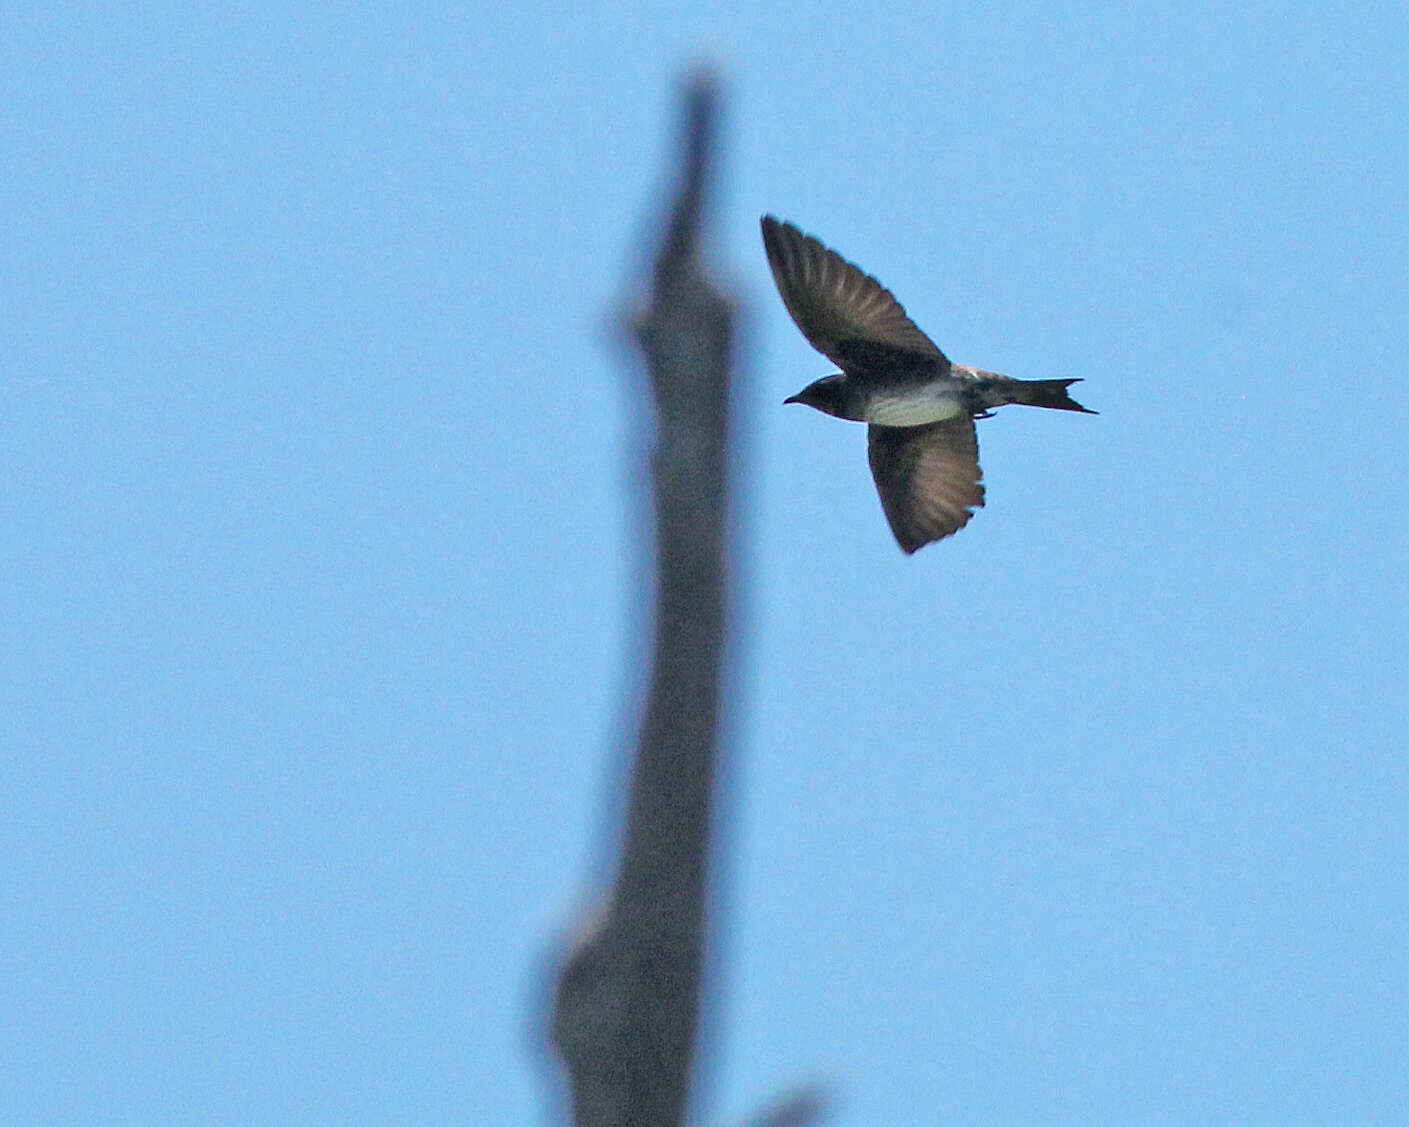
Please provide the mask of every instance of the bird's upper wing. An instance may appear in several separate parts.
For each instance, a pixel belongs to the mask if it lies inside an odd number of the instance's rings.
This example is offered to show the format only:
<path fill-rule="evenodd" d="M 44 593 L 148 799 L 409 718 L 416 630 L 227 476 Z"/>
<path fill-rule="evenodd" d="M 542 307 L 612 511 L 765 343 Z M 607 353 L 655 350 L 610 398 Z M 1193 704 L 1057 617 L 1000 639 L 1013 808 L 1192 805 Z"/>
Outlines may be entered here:
<path fill-rule="evenodd" d="M 973 509 L 985 504 L 975 428 L 971 418 L 962 416 L 916 427 L 869 426 L 868 441 L 869 461 L 882 506 L 898 543 L 907 554 L 958 531 L 971 519 Z"/>
<path fill-rule="evenodd" d="M 943 353 L 908 317 L 900 304 L 878 281 L 791 224 L 766 215 L 761 221 L 764 244 L 774 279 L 788 311 L 810 344 L 845 370 L 870 369 L 900 360 L 913 367 L 917 358 L 948 366 Z"/>

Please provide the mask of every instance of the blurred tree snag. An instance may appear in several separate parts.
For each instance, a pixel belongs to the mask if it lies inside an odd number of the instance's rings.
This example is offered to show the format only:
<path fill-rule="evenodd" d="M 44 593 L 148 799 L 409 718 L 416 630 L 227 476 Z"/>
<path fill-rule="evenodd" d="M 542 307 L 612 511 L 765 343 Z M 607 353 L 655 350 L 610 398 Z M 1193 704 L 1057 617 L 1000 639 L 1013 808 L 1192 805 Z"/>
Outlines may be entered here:
<path fill-rule="evenodd" d="M 648 305 L 633 321 L 634 335 L 645 357 L 656 412 L 652 469 L 657 574 L 645 595 L 655 594 L 653 654 L 648 696 L 632 764 L 621 853 L 613 884 L 600 911 L 583 925 L 559 975 L 552 1016 L 551 1038 L 568 1069 L 575 1127 L 680 1127 L 687 1109 L 695 1054 L 705 948 L 722 676 L 730 612 L 730 541 L 729 415 L 734 308 L 706 276 L 701 249 L 702 217 L 720 101 L 712 76 L 699 73 L 685 86 L 681 182 L 655 261 Z M 826 1113 L 826 1093 L 819 1085 L 801 1085 L 749 1120 L 750 1127 L 808 1127 Z"/>
<path fill-rule="evenodd" d="M 635 336 L 645 356 L 655 404 L 655 446 L 652 459 L 657 565 L 654 647 L 649 692 L 632 768 L 622 852 L 604 908 L 579 937 L 560 974 L 552 1017 L 552 1039 L 569 1072 L 574 1122 L 579 1127 L 678 1127 L 688 1099 L 699 1014 L 721 680 L 728 617 L 728 433 L 733 317 L 732 303 L 706 278 L 701 253 L 701 221 L 718 113 L 718 94 L 711 77 L 699 75 L 685 89 L 682 179 L 655 263 L 648 307 L 634 320 Z"/>

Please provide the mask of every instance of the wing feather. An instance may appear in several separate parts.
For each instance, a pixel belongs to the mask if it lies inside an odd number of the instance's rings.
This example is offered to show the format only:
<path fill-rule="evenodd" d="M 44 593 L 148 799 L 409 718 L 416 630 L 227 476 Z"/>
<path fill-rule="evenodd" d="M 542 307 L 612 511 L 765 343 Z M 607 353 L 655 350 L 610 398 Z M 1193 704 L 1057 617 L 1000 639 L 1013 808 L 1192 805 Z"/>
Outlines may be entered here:
<path fill-rule="evenodd" d="M 975 427 L 971 418 L 963 416 L 917 427 L 870 426 L 868 432 L 869 461 L 885 515 L 900 546 L 907 554 L 958 531 L 972 518 L 972 510 L 985 504 Z"/>
<path fill-rule="evenodd" d="M 776 285 L 792 318 L 812 346 L 845 370 L 902 362 L 913 367 L 917 361 L 949 365 L 942 351 L 907 316 L 903 307 L 881 283 L 792 224 L 766 215 L 761 220 L 764 245 Z"/>

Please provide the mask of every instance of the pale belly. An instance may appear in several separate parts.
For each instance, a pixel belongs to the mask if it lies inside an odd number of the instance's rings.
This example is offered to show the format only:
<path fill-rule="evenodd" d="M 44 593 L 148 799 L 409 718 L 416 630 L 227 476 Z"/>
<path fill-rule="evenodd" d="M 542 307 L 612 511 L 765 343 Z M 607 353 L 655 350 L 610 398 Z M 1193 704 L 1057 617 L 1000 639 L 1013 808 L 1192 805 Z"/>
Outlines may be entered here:
<path fill-rule="evenodd" d="M 868 405 L 867 422 L 887 426 L 917 426 L 937 422 L 967 413 L 960 397 L 955 390 L 944 388 L 917 394 L 909 394 L 886 397 L 874 396 Z"/>

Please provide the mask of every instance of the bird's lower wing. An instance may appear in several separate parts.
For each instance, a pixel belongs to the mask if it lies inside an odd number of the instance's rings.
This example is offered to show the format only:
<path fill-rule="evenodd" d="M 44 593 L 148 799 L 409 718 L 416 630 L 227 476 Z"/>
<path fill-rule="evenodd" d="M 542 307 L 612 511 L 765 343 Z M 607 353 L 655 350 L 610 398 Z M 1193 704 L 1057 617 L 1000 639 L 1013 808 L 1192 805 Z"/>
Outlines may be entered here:
<path fill-rule="evenodd" d="M 974 420 L 962 416 L 918 427 L 869 426 L 868 442 L 870 466 L 886 517 L 901 548 L 907 553 L 957 532 L 970 520 L 973 510 L 985 504 Z"/>

